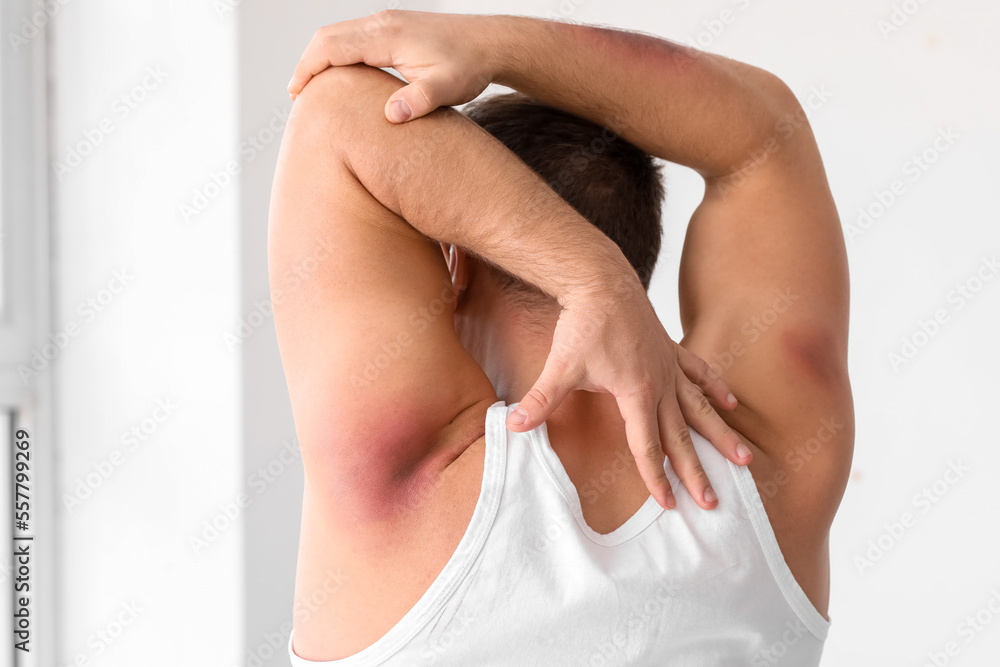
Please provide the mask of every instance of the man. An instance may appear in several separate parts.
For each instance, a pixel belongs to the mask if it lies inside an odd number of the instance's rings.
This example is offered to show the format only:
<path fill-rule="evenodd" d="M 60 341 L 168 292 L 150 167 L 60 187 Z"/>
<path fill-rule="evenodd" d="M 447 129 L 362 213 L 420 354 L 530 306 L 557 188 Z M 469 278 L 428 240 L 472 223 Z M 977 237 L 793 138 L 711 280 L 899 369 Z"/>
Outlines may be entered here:
<path fill-rule="evenodd" d="M 296 100 L 279 159 L 272 202 L 269 251 L 277 332 L 306 471 L 296 594 L 299 609 L 289 649 L 294 664 L 619 665 L 817 664 L 826 633 L 829 591 L 828 532 L 847 480 L 853 445 L 853 410 L 847 371 L 848 278 L 842 233 L 813 135 L 794 96 L 779 79 L 757 68 L 638 34 L 517 17 L 443 15 L 392 11 L 322 29 L 309 45 L 288 88 Z M 677 347 L 664 332 L 645 294 L 658 246 L 659 180 L 647 154 L 691 167 L 705 178 L 705 198 L 691 220 L 682 256 L 679 303 L 685 338 Z M 473 104 L 468 117 L 441 107 L 469 102 L 492 80 L 523 93 Z M 292 287 L 284 283 L 321 245 L 335 252 Z M 319 607 L 304 604 L 327 586 L 333 572 L 340 582 Z M 410 85 L 375 68 L 392 66 Z"/>

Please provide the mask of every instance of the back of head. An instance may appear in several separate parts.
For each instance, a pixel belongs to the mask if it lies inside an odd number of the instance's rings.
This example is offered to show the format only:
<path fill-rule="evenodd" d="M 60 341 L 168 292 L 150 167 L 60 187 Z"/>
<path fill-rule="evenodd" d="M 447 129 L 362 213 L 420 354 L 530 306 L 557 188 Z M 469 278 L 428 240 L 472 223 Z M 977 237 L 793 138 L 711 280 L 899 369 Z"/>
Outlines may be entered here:
<path fill-rule="evenodd" d="M 509 93 L 475 101 L 464 107 L 463 113 L 500 141 L 546 181 L 556 193 L 618 245 L 647 290 L 659 253 L 662 233 L 661 208 L 664 191 L 659 167 L 652 157 L 605 128 L 584 119 L 543 104 L 520 93 Z M 492 266 L 502 286 L 515 295 L 529 300 L 541 295 L 536 289 Z"/>

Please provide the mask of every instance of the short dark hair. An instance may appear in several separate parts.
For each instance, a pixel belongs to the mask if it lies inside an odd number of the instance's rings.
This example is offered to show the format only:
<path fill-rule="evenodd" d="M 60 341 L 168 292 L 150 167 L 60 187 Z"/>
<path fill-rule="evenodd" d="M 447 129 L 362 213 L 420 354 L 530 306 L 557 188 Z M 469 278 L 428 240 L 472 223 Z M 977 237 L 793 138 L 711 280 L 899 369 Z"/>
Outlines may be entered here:
<path fill-rule="evenodd" d="M 660 251 L 662 232 L 661 211 L 664 189 L 660 167 L 651 156 L 600 125 L 542 103 L 520 93 L 514 92 L 477 100 L 465 106 L 462 112 L 500 141 L 546 181 L 548 185 L 578 212 L 618 245 L 647 290 Z M 499 275 L 503 288 L 524 294 L 540 294 L 535 288 L 490 265 Z"/>

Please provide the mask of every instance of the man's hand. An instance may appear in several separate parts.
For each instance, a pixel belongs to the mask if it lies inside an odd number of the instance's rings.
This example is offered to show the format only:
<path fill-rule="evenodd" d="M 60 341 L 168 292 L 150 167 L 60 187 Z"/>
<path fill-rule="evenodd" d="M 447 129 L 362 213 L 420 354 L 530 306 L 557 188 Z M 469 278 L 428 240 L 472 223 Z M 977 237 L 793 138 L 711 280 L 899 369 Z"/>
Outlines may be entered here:
<path fill-rule="evenodd" d="M 749 450 L 715 410 L 708 398 L 724 409 L 736 408 L 736 401 L 725 384 L 706 363 L 671 340 L 654 311 L 638 279 L 625 282 L 616 295 L 608 293 L 565 304 L 556 325 L 551 349 L 540 377 L 507 421 L 510 430 L 527 431 L 543 423 L 571 390 L 606 391 L 615 396 L 625 422 L 629 446 L 643 480 L 658 503 L 668 509 L 675 507 L 672 490 L 663 469 L 665 453 L 686 489 L 700 506 L 710 510 L 717 500 L 693 446 L 687 425 L 693 426 L 733 462 L 744 466 L 752 458 Z"/>
<path fill-rule="evenodd" d="M 440 107 L 467 103 L 481 94 L 492 80 L 490 49 L 479 49 L 479 42 L 469 36 L 487 33 L 479 21 L 485 17 L 396 10 L 385 10 L 369 17 L 336 23 L 317 31 L 302 56 L 287 89 L 294 100 L 312 77 L 329 67 L 363 63 L 378 67 L 392 67 L 410 82 L 390 97 L 385 106 L 385 115 L 390 122 L 397 123 L 421 117 Z"/>

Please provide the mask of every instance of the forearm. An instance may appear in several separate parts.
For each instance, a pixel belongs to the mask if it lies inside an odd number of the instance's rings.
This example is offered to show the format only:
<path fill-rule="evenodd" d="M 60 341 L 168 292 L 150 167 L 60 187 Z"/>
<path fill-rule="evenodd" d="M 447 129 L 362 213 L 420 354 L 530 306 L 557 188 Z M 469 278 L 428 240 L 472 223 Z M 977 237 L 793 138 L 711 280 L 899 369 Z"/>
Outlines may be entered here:
<path fill-rule="evenodd" d="M 648 153 L 693 168 L 709 178 L 731 174 L 776 133 L 776 125 L 795 101 L 781 80 L 758 68 L 639 33 L 512 16 L 486 16 L 471 18 L 484 24 L 481 31 L 469 34 L 489 34 L 494 80 L 543 102 L 603 125 Z"/>
<path fill-rule="evenodd" d="M 335 137 L 330 139 L 341 157 L 360 182 L 380 203 L 429 238 L 462 247 L 545 292 L 564 306 L 576 296 L 641 287 L 633 269 L 615 244 L 581 216 L 510 151 L 474 123 L 452 109 L 443 109 L 404 125 L 388 124 L 381 111 L 385 100 L 401 84 L 395 77 L 368 66 L 335 67 L 319 76 L 331 78 L 322 88 L 332 91 L 329 113 L 339 115 Z"/>

